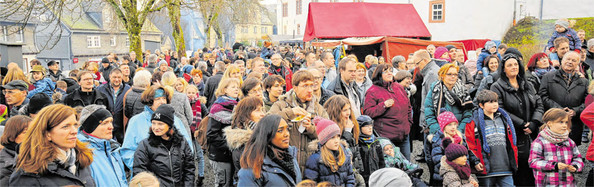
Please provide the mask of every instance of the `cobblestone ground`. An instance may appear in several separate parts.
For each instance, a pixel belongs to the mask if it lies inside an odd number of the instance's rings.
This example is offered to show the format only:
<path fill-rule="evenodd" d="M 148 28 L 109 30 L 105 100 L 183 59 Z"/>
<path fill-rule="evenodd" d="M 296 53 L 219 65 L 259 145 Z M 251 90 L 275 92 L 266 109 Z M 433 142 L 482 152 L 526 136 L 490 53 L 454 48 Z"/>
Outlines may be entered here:
<path fill-rule="evenodd" d="M 421 141 L 413 141 L 413 150 L 411 156 L 411 161 L 418 164 L 425 170 L 421 179 L 427 182 L 429 181 L 429 175 L 427 165 L 424 163 L 418 163 L 415 161 L 414 156 L 420 154 L 422 151 L 422 147 L 423 145 Z M 211 167 L 206 156 L 205 157 L 205 175 L 204 186 L 214 186 L 214 175 Z M 585 186 L 585 182 L 587 178 L 587 174 L 591 167 L 591 165 L 589 162 L 585 162 L 585 167 L 582 173 L 577 174 L 576 179 L 578 182 L 578 186 Z M 580 152 L 585 160 L 585 156 L 587 147 L 589 143 L 583 144 L 579 147 Z"/>

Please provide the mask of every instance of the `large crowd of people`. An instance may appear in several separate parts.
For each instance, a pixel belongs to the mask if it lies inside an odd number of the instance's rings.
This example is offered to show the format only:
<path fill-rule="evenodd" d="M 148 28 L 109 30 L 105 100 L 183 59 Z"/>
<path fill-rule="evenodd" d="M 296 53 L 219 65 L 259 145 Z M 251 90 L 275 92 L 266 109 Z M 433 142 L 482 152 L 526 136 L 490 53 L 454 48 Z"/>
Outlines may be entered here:
<path fill-rule="evenodd" d="M 543 53 L 522 54 L 518 49 L 490 41 L 477 51 L 477 57 L 466 60 L 464 51 L 453 46 L 428 46 L 413 53 L 386 59 L 371 54 L 363 57 L 336 51 L 284 45 L 276 46 L 266 43 L 264 47 L 205 48 L 183 58 L 175 51 L 146 50 L 145 54 L 110 54 L 99 62 L 87 61 L 79 68 L 62 72 L 58 61 L 31 61 L 31 72 L 25 72 L 14 62 L 2 68 L 0 104 L 1 139 L 0 164 L 0 186 L 203 186 L 206 177 L 214 179 L 214 186 L 425 186 L 576 186 L 576 172 L 584 172 L 585 162 L 577 146 L 590 142 L 590 128 L 594 128 L 594 87 L 592 83 L 594 63 L 594 39 L 584 40 L 585 31 L 571 29 L 565 19 L 555 22 L 556 30 Z M 585 160 L 594 161 L 594 146 L 590 145 L 585 155 Z M 590 170 L 585 185 L 594 185 L 594 172 Z M 205 176 L 205 166 L 212 168 L 212 176 Z M 424 145 L 415 147 L 412 141 L 422 141 Z M 420 155 L 412 155 L 412 149 L 422 150 Z M 426 163 L 428 171 L 421 169 L 419 163 Z M 422 173 L 428 174 L 429 180 L 422 180 Z"/>

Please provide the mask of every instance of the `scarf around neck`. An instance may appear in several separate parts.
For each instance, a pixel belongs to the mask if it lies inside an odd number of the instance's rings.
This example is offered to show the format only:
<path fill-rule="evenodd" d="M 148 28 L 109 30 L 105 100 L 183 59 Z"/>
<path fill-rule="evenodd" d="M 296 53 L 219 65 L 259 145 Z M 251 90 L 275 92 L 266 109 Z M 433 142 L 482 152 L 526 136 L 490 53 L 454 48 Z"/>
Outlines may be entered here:
<path fill-rule="evenodd" d="M 76 152 L 73 148 L 66 151 L 59 148 L 57 148 L 58 150 L 58 154 L 57 158 L 56 158 L 59 163 L 59 165 L 63 167 L 65 169 L 70 172 L 74 175 L 76 175 L 77 166 L 76 165 Z"/>
<path fill-rule="evenodd" d="M 231 122 L 232 113 L 233 109 L 237 104 L 238 103 L 236 98 L 234 98 L 227 96 L 220 96 L 214 103 L 211 108 L 208 116 L 212 118 L 225 124 L 230 124 Z"/>
<path fill-rule="evenodd" d="M 442 81 L 439 81 L 434 87 L 432 91 L 432 104 L 435 106 L 439 106 L 440 96 L 442 91 L 443 93 L 443 100 L 448 104 L 452 106 L 458 106 L 463 107 L 468 104 L 472 104 L 472 100 L 470 96 L 467 92 L 464 86 L 460 80 L 456 82 L 451 90 L 448 90 L 448 89 Z M 442 108 L 445 107 L 442 104 Z M 441 109 L 436 109 L 439 110 Z"/>
<path fill-rule="evenodd" d="M 534 72 L 534 73 L 538 78 L 542 78 L 543 75 L 551 71 L 554 68 L 548 67 L 550 68 L 543 69 L 539 68 L 535 68 L 533 72 Z"/>
<path fill-rule="evenodd" d="M 294 180 L 296 178 L 296 174 L 292 156 L 289 152 L 288 149 L 284 149 L 277 147 L 273 145 L 268 145 L 267 155 L 271 160 L 279 165 L 283 171 L 287 172 Z"/>
<path fill-rule="evenodd" d="M 371 135 L 366 135 L 362 133 L 358 136 L 360 136 L 360 140 L 365 143 L 368 144 L 370 144 L 374 142 L 376 138 L 373 134 Z"/>
<path fill-rule="evenodd" d="M 563 134 L 559 134 L 552 131 L 551 131 L 549 127 L 545 127 L 539 134 L 541 136 L 551 143 L 556 144 L 566 141 L 568 139 L 569 131 L 567 131 Z"/>
<path fill-rule="evenodd" d="M 460 178 L 460 179 L 464 180 L 468 180 L 470 177 L 471 173 L 471 169 L 468 163 L 463 166 L 458 165 L 446 159 L 445 158 L 446 163 L 452 167 L 456 172 Z"/>

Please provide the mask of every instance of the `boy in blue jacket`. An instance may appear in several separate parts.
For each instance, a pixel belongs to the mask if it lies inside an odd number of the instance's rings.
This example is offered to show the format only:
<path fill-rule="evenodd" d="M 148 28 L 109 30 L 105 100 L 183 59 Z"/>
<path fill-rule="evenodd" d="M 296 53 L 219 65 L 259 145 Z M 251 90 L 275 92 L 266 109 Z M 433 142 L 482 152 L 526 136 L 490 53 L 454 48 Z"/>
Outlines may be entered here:
<path fill-rule="evenodd" d="M 55 88 L 55 84 L 50 78 L 46 78 L 45 75 L 45 69 L 41 65 L 37 65 L 33 66 L 33 70 L 30 72 L 32 73 L 33 85 L 36 87 L 27 94 L 27 98 L 30 98 L 37 93 L 44 93 L 49 96 L 51 97 L 53 94 Z"/>
<path fill-rule="evenodd" d="M 552 35 L 547 44 L 547 49 L 553 52 L 555 51 L 554 42 L 554 40 L 560 37 L 564 37 L 568 39 L 569 41 L 569 46 L 570 50 L 573 50 L 579 53 L 580 53 L 582 43 L 578 36 L 576 31 L 570 28 L 569 27 L 569 21 L 566 19 L 560 19 L 555 22 L 555 30 Z M 550 54 L 549 57 L 552 61 L 555 60 L 559 61 L 560 60 L 556 52 Z"/>

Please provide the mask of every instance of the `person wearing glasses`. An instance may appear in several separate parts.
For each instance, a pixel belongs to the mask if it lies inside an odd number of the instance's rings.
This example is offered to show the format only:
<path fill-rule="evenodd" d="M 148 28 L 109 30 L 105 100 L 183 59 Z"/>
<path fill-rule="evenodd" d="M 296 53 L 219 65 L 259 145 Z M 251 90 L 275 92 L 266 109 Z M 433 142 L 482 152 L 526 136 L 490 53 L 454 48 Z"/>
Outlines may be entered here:
<path fill-rule="evenodd" d="M 317 137 L 316 134 L 316 127 L 311 123 L 311 119 L 317 115 L 328 119 L 328 115 L 325 109 L 317 102 L 318 98 L 314 97 L 313 92 L 315 86 L 314 83 L 314 76 L 309 71 L 301 70 L 296 72 L 292 78 L 293 89 L 282 95 L 279 98 L 271 107 L 269 113 L 280 115 L 283 119 L 289 123 L 290 129 L 290 145 L 297 147 L 298 151 L 297 156 L 297 160 L 302 171 L 303 170 L 306 162 L 309 157 L 313 152 L 307 148 L 308 144 Z"/>
<path fill-rule="evenodd" d="M 317 99 L 318 97 L 318 103 L 323 106 L 325 102 L 331 97 L 335 95 L 334 92 L 331 91 L 324 88 L 323 89 L 322 83 L 325 76 L 324 75 L 320 69 L 314 68 L 308 68 L 308 70 L 314 77 L 314 85 L 313 94 Z"/>
<path fill-rule="evenodd" d="M 364 97 L 357 87 L 357 84 L 355 83 L 357 66 L 358 62 L 354 59 L 348 57 L 343 59 L 339 63 L 339 77 L 329 84 L 328 89 L 332 91 L 338 95 L 342 95 L 346 96 L 349 100 L 353 109 L 354 114 L 355 112 L 355 117 L 361 116 L 361 109 L 363 105 L 363 101 Z"/>
<path fill-rule="evenodd" d="M 288 91 L 292 89 L 291 78 L 292 80 L 293 73 L 290 68 L 286 66 L 282 63 L 283 61 L 281 55 L 277 53 L 272 55 L 271 58 L 272 63 L 268 69 L 268 75 L 278 75 L 285 78 L 286 82 L 285 91 Z"/>
<path fill-rule="evenodd" d="M 30 100 L 26 97 L 28 92 L 28 85 L 25 81 L 19 80 L 13 80 L 7 84 L 2 86 L 3 90 L 3 95 L 4 93 L 6 103 L 9 109 L 8 115 L 7 115 L 6 119 L 10 118 L 10 117 L 18 115 L 18 112 L 20 108 L 28 104 Z"/>
<path fill-rule="evenodd" d="M 71 107 L 82 106 L 84 107 L 93 104 L 103 105 L 109 108 L 108 101 L 105 95 L 101 93 L 101 92 L 94 88 L 94 82 L 93 73 L 89 71 L 81 71 L 77 76 L 78 81 L 80 88 L 76 90 L 72 93 L 67 95 L 64 100 L 64 104 L 65 104 Z"/>

